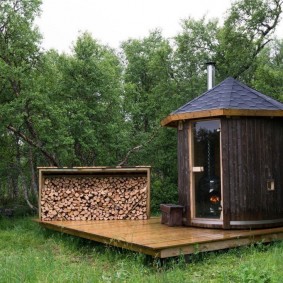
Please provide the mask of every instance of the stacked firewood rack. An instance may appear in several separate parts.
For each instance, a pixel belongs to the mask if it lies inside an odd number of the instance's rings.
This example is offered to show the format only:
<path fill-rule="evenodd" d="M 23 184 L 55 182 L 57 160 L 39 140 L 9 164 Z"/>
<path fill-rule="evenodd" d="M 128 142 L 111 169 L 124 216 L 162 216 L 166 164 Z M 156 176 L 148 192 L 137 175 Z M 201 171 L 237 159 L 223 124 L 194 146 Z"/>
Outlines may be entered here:
<path fill-rule="evenodd" d="M 73 168 L 39 167 L 39 219 L 43 221 L 64 221 L 113 220 L 121 220 L 125 219 L 134 220 L 144 220 L 150 218 L 150 167 L 144 166 L 142 167 L 81 167 Z"/>

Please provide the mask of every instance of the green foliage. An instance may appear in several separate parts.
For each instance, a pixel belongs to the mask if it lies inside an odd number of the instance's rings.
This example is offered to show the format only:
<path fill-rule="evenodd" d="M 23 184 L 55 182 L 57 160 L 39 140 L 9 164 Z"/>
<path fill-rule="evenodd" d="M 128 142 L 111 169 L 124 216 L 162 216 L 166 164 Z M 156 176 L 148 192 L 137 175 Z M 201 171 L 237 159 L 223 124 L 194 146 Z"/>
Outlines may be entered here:
<path fill-rule="evenodd" d="M 24 173 L 26 169 L 28 146 L 37 147 L 46 157 L 48 154 L 39 142 L 34 128 L 30 119 L 30 111 L 29 102 L 33 95 L 34 78 L 40 57 L 39 44 L 41 36 L 38 31 L 33 25 L 33 21 L 38 14 L 41 1 L 35 0 L 29 1 L 4 0 L 0 2 L 0 109 L 0 126 L 1 132 L 0 147 L 2 151 L 0 169 L 0 189 L 3 194 L 3 199 L 18 199 L 24 195 L 24 188 L 27 188 L 27 181 L 26 177 L 30 177 L 29 170 Z"/>
<path fill-rule="evenodd" d="M 138 135 L 150 132 L 156 128 L 159 124 L 160 119 L 168 113 L 175 90 L 175 83 L 173 79 L 172 60 L 172 50 L 168 41 L 164 39 L 158 30 L 149 34 L 149 36 L 141 40 L 130 40 L 122 44 L 126 59 L 126 64 L 124 80 L 125 80 L 125 110 L 133 124 L 133 132 Z"/>
<path fill-rule="evenodd" d="M 281 40 L 277 40 L 268 46 L 261 54 L 259 58 L 259 62 L 257 67 L 255 71 L 253 83 L 254 87 L 260 91 L 270 96 L 283 102 L 283 43 L 282 38 Z"/>
<path fill-rule="evenodd" d="M 121 67 L 119 61 L 113 50 L 98 44 L 89 34 L 85 33 L 80 36 L 74 46 L 74 55 L 71 57 L 66 57 L 62 69 L 63 77 L 62 88 L 61 92 L 65 94 L 61 98 L 63 103 L 70 102 L 66 106 L 71 135 L 74 139 L 74 150 L 80 165 L 113 165 L 118 163 L 119 157 L 119 149 L 124 137 L 123 131 L 118 130 L 124 128 L 125 122 L 123 118 L 122 100 Z"/>
<path fill-rule="evenodd" d="M 80 36 L 74 46 L 73 50 L 74 54 L 68 55 L 59 55 L 54 52 L 46 54 L 41 78 L 40 93 L 44 93 L 46 97 L 49 101 L 47 107 L 50 107 L 46 114 L 50 123 L 53 123 L 58 132 L 52 133 L 49 132 L 47 138 L 50 138 L 49 144 L 53 147 L 55 139 L 57 141 L 56 154 L 58 160 L 65 166 L 77 166 L 110 165 L 117 164 L 119 159 L 119 148 L 123 139 L 124 132 L 119 130 L 124 128 L 124 124 L 123 113 L 121 105 L 121 96 L 122 92 L 121 81 L 121 69 L 119 61 L 117 57 L 111 49 L 100 45 L 87 33 Z M 50 128 L 50 124 L 45 126 Z"/>
<path fill-rule="evenodd" d="M 160 202 L 177 202 L 176 193 L 177 193 L 176 150 L 176 133 L 167 129 L 160 129 L 160 120 L 173 110 L 172 106 L 176 105 L 176 81 L 174 78 L 174 74 L 172 62 L 173 51 L 168 41 L 162 37 L 161 33 L 157 30 L 149 34 L 149 36 L 141 40 L 130 40 L 122 44 L 126 60 L 124 81 L 125 79 L 124 107 L 127 119 L 131 126 L 130 131 L 131 139 L 129 144 L 133 147 L 137 145 L 142 145 L 142 148 L 136 154 L 131 156 L 129 160 L 129 164 L 146 164 L 152 166 L 152 175 L 153 181 L 151 186 L 152 194 L 152 207 L 153 211 L 158 211 Z"/>
<path fill-rule="evenodd" d="M 273 34 L 278 23 L 282 12 L 282 1 L 278 0 L 239 0 L 234 2 L 224 23 L 217 36 L 219 42 L 217 50 L 216 60 L 222 77 L 230 76 L 244 80 L 249 81 L 247 78 L 251 77 L 254 65 L 259 54 L 266 45 L 271 39 L 272 34 Z"/>
<path fill-rule="evenodd" d="M 217 20 L 207 20 L 203 18 L 199 20 L 195 20 L 191 18 L 182 21 L 182 31 L 176 38 L 176 51 L 174 55 L 174 60 L 175 78 L 178 84 L 177 86 L 179 99 L 178 107 L 204 92 L 207 88 L 206 77 L 206 64 L 208 61 L 215 60 L 215 53 L 217 49 L 218 42 L 216 37 L 219 29 Z"/>

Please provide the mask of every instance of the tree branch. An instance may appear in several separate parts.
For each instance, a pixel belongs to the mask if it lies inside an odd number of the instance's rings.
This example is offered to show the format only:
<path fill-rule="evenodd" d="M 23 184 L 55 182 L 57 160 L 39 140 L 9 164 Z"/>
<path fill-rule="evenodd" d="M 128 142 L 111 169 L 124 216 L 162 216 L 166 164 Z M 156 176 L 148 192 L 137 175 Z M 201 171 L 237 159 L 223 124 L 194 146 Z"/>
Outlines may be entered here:
<path fill-rule="evenodd" d="M 43 148 L 43 146 L 38 143 L 37 143 L 28 137 L 23 133 L 18 130 L 11 125 L 10 125 L 6 127 L 8 128 L 7 129 L 12 132 L 16 135 L 20 137 L 26 142 L 30 145 L 40 150 L 40 151 L 44 156 L 50 163 L 53 166 L 57 166 L 59 165 L 55 158 L 48 152 Z"/>
<path fill-rule="evenodd" d="M 257 56 L 261 51 L 272 39 L 268 38 L 267 35 L 273 30 L 274 30 L 279 22 L 282 11 L 282 7 L 281 6 L 283 2 L 282 0 L 276 0 L 274 1 L 276 6 L 275 11 L 275 17 L 272 23 L 268 24 L 263 22 L 260 24 L 266 29 L 262 29 L 258 28 L 258 32 L 259 31 L 261 35 L 259 39 L 255 49 L 251 57 L 250 63 L 251 62 L 253 62 Z M 247 64 L 242 67 L 239 71 L 234 77 L 236 78 L 246 71 L 252 66 L 247 61 Z M 267 40 L 264 39 L 267 37 Z M 253 39 L 254 38 L 250 39 L 253 40 Z"/>
<path fill-rule="evenodd" d="M 120 166 L 125 166 L 123 165 L 127 164 L 129 158 L 131 154 L 138 151 L 145 146 L 145 145 L 150 143 L 155 137 L 158 132 L 158 131 L 160 128 L 159 126 L 152 134 L 148 140 L 144 143 L 136 146 L 130 149 L 125 156 L 125 158 L 117 165 Z"/>

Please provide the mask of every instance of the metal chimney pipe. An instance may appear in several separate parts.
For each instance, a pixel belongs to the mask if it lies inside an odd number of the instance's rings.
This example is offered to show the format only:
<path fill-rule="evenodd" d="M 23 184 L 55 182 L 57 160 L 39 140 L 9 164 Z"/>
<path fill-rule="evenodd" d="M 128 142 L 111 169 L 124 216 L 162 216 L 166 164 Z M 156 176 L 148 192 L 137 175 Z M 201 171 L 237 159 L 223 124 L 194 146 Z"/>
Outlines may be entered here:
<path fill-rule="evenodd" d="M 208 90 L 209 90 L 215 86 L 215 62 L 208 62 L 206 63 L 207 67 L 207 86 Z"/>

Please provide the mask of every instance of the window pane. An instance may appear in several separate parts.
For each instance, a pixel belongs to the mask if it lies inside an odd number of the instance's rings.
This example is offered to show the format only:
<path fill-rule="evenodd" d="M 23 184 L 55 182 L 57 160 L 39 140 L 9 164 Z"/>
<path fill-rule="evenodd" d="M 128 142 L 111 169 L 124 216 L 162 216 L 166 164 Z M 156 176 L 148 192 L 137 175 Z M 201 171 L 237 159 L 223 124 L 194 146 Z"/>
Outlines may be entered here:
<path fill-rule="evenodd" d="M 220 120 L 211 120 L 209 121 L 201 121 L 193 123 L 193 136 L 194 156 L 193 167 L 203 167 L 203 172 L 194 172 L 195 190 L 195 216 L 198 218 L 220 218 L 221 210 L 221 200 L 220 167 Z"/>

